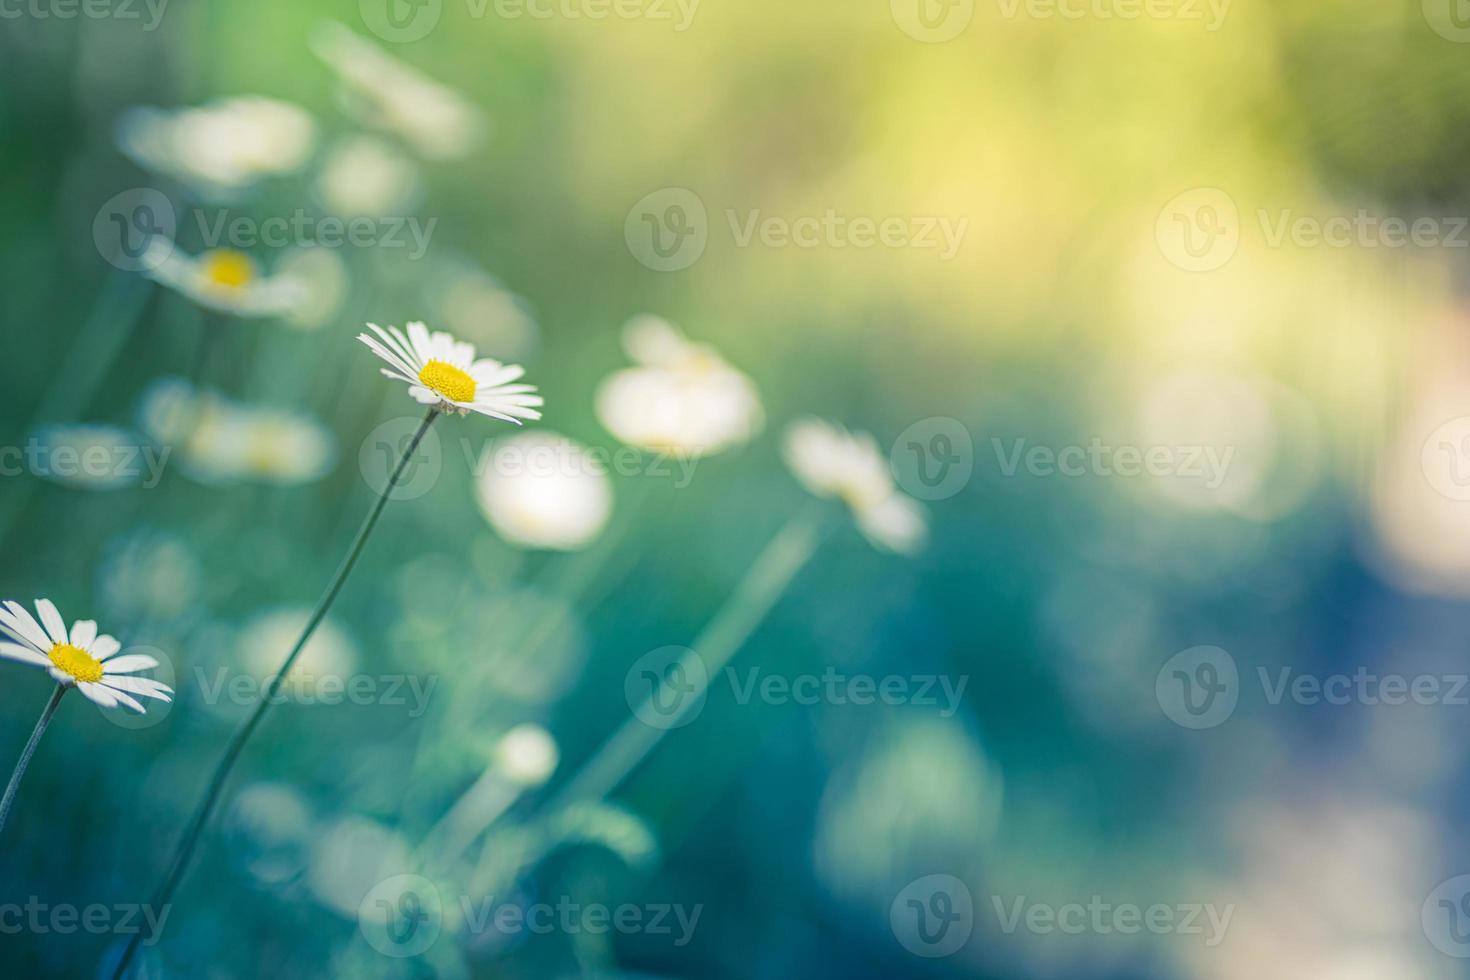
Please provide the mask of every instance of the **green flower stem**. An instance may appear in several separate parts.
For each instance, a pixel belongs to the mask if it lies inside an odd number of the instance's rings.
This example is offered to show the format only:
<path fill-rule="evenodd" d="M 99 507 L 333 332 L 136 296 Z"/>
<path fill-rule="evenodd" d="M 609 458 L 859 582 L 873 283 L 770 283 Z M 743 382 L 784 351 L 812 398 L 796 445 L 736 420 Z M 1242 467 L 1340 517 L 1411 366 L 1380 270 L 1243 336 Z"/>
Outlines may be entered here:
<path fill-rule="evenodd" d="M 273 702 L 279 688 L 312 635 L 329 610 L 363 551 L 368 539 L 410 459 L 439 412 L 437 406 L 428 411 L 384 488 L 360 528 L 348 552 L 312 613 L 301 635 L 279 668 L 267 684 L 255 709 L 234 735 L 179 843 L 169 870 L 154 894 L 152 908 L 166 907 L 187 868 L 222 793 L 226 781 L 246 744 Z M 114 980 L 123 978 L 141 940 L 142 932 L 133 934 L 113 974 Z"/>
<path fill-rule="evenodd" d="M 685 671 L 685 675 L 705 678 L 697 689 L 684 692 L 677 715 L 670 716 L 668 727 L 655 728 L 642 721 L 635 712 L 553 799 L 546 812 L 553 814 L 579 803 L 599 801 L 608 795 L 655 747 L 693 705 L 699 703 L 710 682 L 727 665 L 769 612 L 797 573 L 812 556 L 821 534 L 820 511 L 814 508 L 792 519 L 769 543 L 718 612 L 692 643 L 703 666 L 703 671 Z"/>
<path fill-rule="evenodd" d="M 5 826 L 20 785 L 31 759 L 61 700 L 67 689 L 67 685 L 57 684 L 36 724 L 11 776 L 0 803 L 0 831 Z"/>

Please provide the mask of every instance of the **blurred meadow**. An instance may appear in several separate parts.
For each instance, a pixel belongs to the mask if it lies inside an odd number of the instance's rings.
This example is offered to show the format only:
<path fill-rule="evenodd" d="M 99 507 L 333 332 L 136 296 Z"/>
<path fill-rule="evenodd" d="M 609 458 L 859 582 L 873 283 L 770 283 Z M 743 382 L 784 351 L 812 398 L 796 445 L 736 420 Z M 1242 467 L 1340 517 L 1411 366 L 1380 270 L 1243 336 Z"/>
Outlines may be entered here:
<path fill-rule="evenodd" d="M 0 964 L 13 976 L 109 977 L 140 928 L 131 977 L 891 977 L 1409 980 L 1460 977 L 1470 953 L 1470 757 L 1470 228 L 1470 27 L 1458 1 L 1261 0 L 335 0 L 0 0 L 0 542 L 0 600 L 44 598 L 159 662 L 147 675 L 175 690 L 140 713 L 63 697 L 0 833 Z M 390 473 L 425 413 L 356 335 L 417 320 L 526 371 L 545 403 L 527 424 L 452 412 L 437 420 L 390 490 Z M 147 905 L 231 736 L 259 703 L 369 509 L 390 497 L 362 558 L 246 747 L 171 903 Z M 11 661 L 0 663 L 0 761 L 18 757 L 54 683 Z"/>

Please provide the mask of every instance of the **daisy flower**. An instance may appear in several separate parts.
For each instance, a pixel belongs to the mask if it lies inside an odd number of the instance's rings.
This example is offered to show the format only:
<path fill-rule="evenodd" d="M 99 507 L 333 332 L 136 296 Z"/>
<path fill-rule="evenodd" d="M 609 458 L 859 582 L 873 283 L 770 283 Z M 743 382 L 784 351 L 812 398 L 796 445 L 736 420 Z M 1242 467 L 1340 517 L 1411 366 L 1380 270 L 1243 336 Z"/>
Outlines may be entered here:
<path fill-rule="evenodd" d="M 410 322 L 406 334 L 392 325 L 386 330 L 372 323 L 366 324 L 377 336 L 359 333 L 358 338 L 391 367 L 381 370 L 384 375 L 408 383 L 410 396 L 420 403 L 463 415 L 471 411 L 517 424 L 523 419 L 540 419 L 542 414 L 535 409 L 544 403 L 532 385 L 510 383 L 523 376 L 524 370 L 520 365 L 504 365 L 491 358 L 476 359 L 474 346 L 442 331 L 430 333 L 422 322 Z"/>
<path fill-rule="evenodd" d="M 476 497 L 484 516 L 504 540 L 523 547 L 566 551 L 577 550 L 591 543 L 606 526 L 613 504 L 611 482 L 606 471 L 582 445 L 566 437 L 543 430 L 521 433 L 505 440 L 496 440 L 495 449 L 476 480 Z"/>
<path fill-rule="evenodd" d="M 0 605 L 0 631 L 16 639 L 16 643 L 0 641 L 0 656 L 45 669 L 63 687 L 74 686 L 90 700 L 102 707 L 111 708 L 124 705 L 140 713 L 146 709 L 133 695 L 171 702 L 172 689 L 158 681 L 129 675 L 157 666 L 158 660 L 145 654 L 118 655 L 122 645 L 112 636 L 98 633 L 97 624 L 90 620 L 78 620 L 69 631 L 54 604 L 45 598 L 35 601 L 40 623 L 18 602 L 7 601 Z"/>
<path fill-rule="evenodd" d="M 237 96 L 216 100 L 201 106 L 176 109 L 136 107 L 127 111 L 117 124 L 116 139 L 122 152 L 145 169 L 181 180 L 209 198 L 233 198 L 263 178 L 292 173 L 306 164 L 316 144 L 316 124 L 307 112 L 294 104 L 261 96 Z"/>
<path fill-rule="evenodd" d="M 690 342 L 671 322 L 646 314 L 630 320 L 623 330 L 623 348 L 637 366 L 616 371 L 601 384 L 596 394 L 596 413 L 603 426 L 625 444 L 653 451 L 697 455 L 710 455 L 748 441 L 762 429 L 765 417 L 753 382 L 707 345 Z"/>
<path fill-rule="evenodd" d="M 294 274 L 263 275 L 253 260 L 242 252 L 227 248 L 211 249 L 194 258 L 178 253 L 171 242 L 155 238 L 142 262 L 148 276 L 180 293 L 199 306 L 218 312 L 241 317 L 287 316 L 304 305 L 309 296 L 309 285 L 304 277 Z"/>
<path fill-rule="evenodd" d="M 788 467 L 807 490 L 819 497 L 843 499 L 853 514 L 860 531 L 877 547 L 901 553 L 914 553 L 922 547 L 927 536 L 926 518 L 919 504 L 896 488 L 887 462 L 872 435 L 851 432 L 813 417 L 793 422 L 786 431 L 782 452 Z"/>

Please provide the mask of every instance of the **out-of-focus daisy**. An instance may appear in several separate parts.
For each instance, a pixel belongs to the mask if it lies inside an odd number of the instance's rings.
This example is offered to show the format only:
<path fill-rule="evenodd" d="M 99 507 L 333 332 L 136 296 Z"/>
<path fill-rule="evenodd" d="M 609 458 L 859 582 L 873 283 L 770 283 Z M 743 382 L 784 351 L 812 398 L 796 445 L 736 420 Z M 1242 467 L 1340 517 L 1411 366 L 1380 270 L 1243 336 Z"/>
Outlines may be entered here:
<path fill-rule="evenodd" d="M 329 619 L 322 622 L 282 682 L 282 689 L 294 695 L 308 694 L 315 690 L 324 678 L 344 682 L 355 674 L 360 657 L 355 642 L 333 621 Z M 238 663 L 264 682 L 279 668 L 280 650 L 289 647 L 309 620 L 311 611 L 305 608 L 287 607 L 265 611 L 252 618 L 240 632 L 237 643 Z"/>
<path fill-rule="evenodd" d="M 284 324 L 303 330 L 314 330 L 329 323 L 340 309 L 348 291 L 349 279 L 345 264 L 336 250 L 323 246 L 309 245 L 292 249 L 282 256 L 275 268 L 276 279 L 298 283 L 296 302 L 281 313 Z"/>
<path fill-rule="evenodd" d="M 257 96 L 223 98 L 200 106 L 172 110 L 152 107 L 136 107 L 124 113 L 117 126 L 117 141 L 121 151 L 145 169 L 183 181 L 210 197 L 226 197 L 247 188 L 264 177 L 292 173 L 308 161 L 316 142 L 316 124 L 305 110 L 288 102 Z"/>
<path fill-rule="evenodd" d="M 309 286 L 300 276 L 280 274 L 273 276 L 262 275 L 256 263 L 247 255 L 234 249 L 222 248 L 207 251 L 196 257 L 187 256 L 176 250 L 172 243 L 156 239 L 149 245 L 150 256 L 145 254 L 144 267 L 151 278 L 179 292 L 200 306 L 219 312 L 241 317 L 287 316 L 307 302 Z"/>
<path fill-rule="evenodd" d="M 477 499 L 486 518 L 503 538 L 523 547 L 573 551 L 588 544 L 604 529 L 613 505 L 609 477 L 580 444 L 556 434 L 540 431 L 522 434 L 497 443 L 477 481 Z"/>
<path fill-rule="evenodd" d="M 41 622 L 16 601 L 5 601 L 0 612 L 0 630 L 19 642 L 0 642 L 0 656 L 45 669 L 59 685 L 75 687 L 89 699 L 100 706 L 110 708 L 124 705 L 140 713 L 146 709 L 133 695 L 171 702 L 172 689 L 158 681 L 130 675 L 159 665 L 156 659 L 143 653 L 118 656 L 122 646 L 114 637 L 98 633 L 96 621 L 82 620 L 75 622 L 69 631 L 53 603 L 45 598 L 34 602 Z"/>
<path fill-rule="evenodd" d="M 329 430 L 309 416 L 282 409 L 242 405 L 212 391 L 198 390 L 182 379 L 166 378 L 154 383 L 144 395 L 139 412 L 141 426 L 156 442 L 174 447 L 184 473 L 204 483 L 259 482 L 294 486 L 318 479 L 328 472 L 336 459 L 335 443 Z"/>
<path fill-rule="evenodd" d="M 374 136 L 356 134 L 339 139 L 326 154 L 317 181 L 317 191 L 324 204 L 336 214 L 348 218 L 365 216 L 374 217 L 405 214 L 417 204 L 422 192 L 418 166 L 396 146 Z"/>
<path fill-rule="evenodd" d="M 508 357 L 521 358 L 531 354 L 537 339 L 537 326 L 526 300 L 510 291 L 497 279 L 465 259 L 453 258 L 436 263 L 433 268 L 427 298 L 434 304 L 437 316 L 451 332 L 484 347 L 502 352 Z"/>
<path fill-rule="evenodd" d="M 481 115 L 462 95 L 435 81 L 336 22 L 325 22 L 311 39 L 314 52 L 335 71 L 341 84 L 341 99 L 345 109 L 365 125 L 393 133 L 426 159 L 441 160 L 465 156 L 479 142 L 485 126 Z"/>
<path fill-rule="evenodd" d="M 136 484 L 146 475 L 157 477 L 145 468 L 139 435 L 119 427 L 107 425 L 51 425 L 36 432 L 36 454 L 35 475 L 69 486 L 83 489 L 104 490 L 118 489 Z M 146 460 L 150 464 L 163 465 L 156 457 Z"/>
<path fill-rule="evenodd" d="M 764 426 L 764 415 L 755 386 L 747 376 L 727 363 L 711 346 L 689 342 L 669 321 L 646 315 L 631 319 L 622 332 L 625 351 L 638 366 L 618 371 L 605 380 L 596 393 L 596 412 L 601 423 L 620 440 L 632 446 L 656 451 L 708 455 L 748 441 Z"/>
<path fill-rule="evenodd" d="M 838 497 L 850 507 L 860 531 L 877 547 L 903 553 L 917 552 L 927 539 L 927 523 L 920 505 L 895 487 L 886 458 L 871 435 L 851 432 L 813 417 L 793 422 L 786 431 L 782 455 L 791 471 L 808 490 L 819 497 Z"/>
<path fill-rule="evenodd" d="M 381 370 L 384 375 L 408 383 L 410 395 L 421 404 L 439 407 L 444 412 L 457 411 L 461 416 L 471 411 L 518 424 L 520 419 L 540 419 L 541 413 L 535 409 L 543 403 L 534 386 L 513 383 L 525 373 L 520 365 L 505 365 L 491 358 L 476 358 L 474 345 L 456 339 L 447 332 L 437 331 L 431 334 L 422 322 L 410 322 L 406 334 L 391 325 L 387 330 L 370 323 L 366 324 L 378 337 L 359 333 L 358 338 L 391 367 Z"/>

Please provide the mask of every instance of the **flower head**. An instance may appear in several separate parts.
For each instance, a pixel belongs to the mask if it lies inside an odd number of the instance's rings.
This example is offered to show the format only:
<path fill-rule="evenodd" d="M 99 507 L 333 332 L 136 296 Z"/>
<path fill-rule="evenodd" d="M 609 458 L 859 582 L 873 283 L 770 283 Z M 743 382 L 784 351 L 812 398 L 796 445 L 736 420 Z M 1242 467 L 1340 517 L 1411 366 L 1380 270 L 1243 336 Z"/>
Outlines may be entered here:
<path fill-rule="evenodd" d="M 391 367 L 381 370 L 384 375 L 408 383 L 410 395 L 421 404 L 437 406 L 445 412 L 456 411 L 462 415 L 472 411 L 517 424 L 523 419 L 540 419 L 541 413 L 535 409 L 544 403 L 533 385 L 511 384 L 525 373 L 520 365 L 505 365 L 491 358 L 476 358 L 474 346 L 442 331 L 430 333 L 422 322 L 410 322 L 406 334 L 395 327 L 383 328 L 371 323 L 366 325 L 377 335 L 361 334 L 357 337 Z"/>
<path fill-rule="evenodd" d="M 145 255 L 144 267 L 151 278 L 177 291 L 198 305 L 219 312 L 242 317 L 288 316 L 302 307 L 309 297 L 309 286 L 304 277 L 293 274 L 263 275 L 253 260 L 244 253 L 228 248 L 211 249 L 194 258 L 177 252 L 172 242 L 156 238 L 148 247 L 152 255 Z"/>
<path fill-rule="evenodd" d="M 486 518 L 502 537 L 519 546 L 557 550 L 576 550 L 589 544 L 604 529 L 612 510 L 612 493 L 607 473 L 579 443 L 543 430 L 524 433 L 503 441 L 497 440 L 492 456 L 477 481 L 477 499 Z"/>
<path fill-rule="evenodd" d="M 851 433 L 840 427 L 812 417 L 793 422 L 786 431 L 783 452 L 787 465 L 807 490 L 820 497 L 837 497 L 849 506 L 862 533 L 877 547 L 911 554 L 923 546 L 928 531 L 921 506 L 896 488 L 889 467 L 875 440 L 867 433 Z"/>
<path fill-rule="evenodd" d="M 485 127 L 478 111 L 465 97 L 390 55 L 341 24 L 331 21 L 322 25 L 311 40 L 315 53 L 336 72 L 341 84 L 341 102 L 362 123 L 394 134 L 427 159 L 442 160 L 463 157 L 475 147 Z"/>
<path fill-rule="evenodd" d="M 158 660 L 145 654 L 118 655 L 121 649 L 119 642 L 109 635 L 99 635 L 94 620 L 75 621 L 69 633 L 55 605 L 45 598 L 35 601 L 40 623 L 18 602 L 7 601 L 0 605 L 0 631 L 20 642 L 0 642 L 0 656 L 45 669 L 60 684 L 75 687 L 99 706 L 111 708 L 122 704 L 140 713 L 146 709 L 133 695 L 171 702 L 172 689 L 158 681 L 128 675 L 157 666 Z"/>
<path fill-rule="evenodd" d="M 258 96 L 222 98 L 202 106 L 172 110 L 150 107 L 133 108 L 123 115 L 116 130 L 119 149 L 145 169 L 176 178 L 211 197 L 230 197 L 264 177 L 294 172 L 306 163 L 316 144 L 316 126 L 308 112 L 290 103 Z"/>
<path fill-rule="evenodd" d="M 746 375 L 727 363 L 712 347 L 690 342 L 672 323 L 654 316 L 639 316 L 624 326 L 623 346 L 637 367 L 617 371 L 603 382 L 596 395 L 596 412 L 603 425 L 623 442 L 644 449 L 700 455 L 713 454 L 749 440 L 763 428 L 764 414 L 754 385 Z"/>

